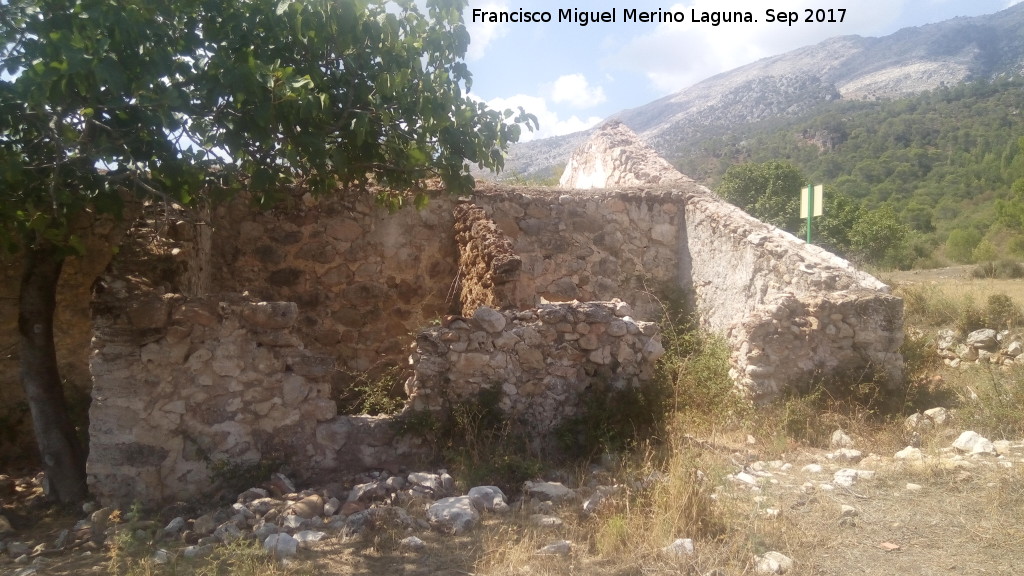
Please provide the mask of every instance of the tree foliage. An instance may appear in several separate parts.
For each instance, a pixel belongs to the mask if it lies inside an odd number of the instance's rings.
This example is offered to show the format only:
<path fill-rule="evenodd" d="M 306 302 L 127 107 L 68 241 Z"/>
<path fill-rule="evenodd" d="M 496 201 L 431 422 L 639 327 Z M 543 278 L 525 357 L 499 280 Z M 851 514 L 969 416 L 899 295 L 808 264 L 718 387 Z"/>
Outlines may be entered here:
<path fill-rule="evenodd" d="M 1018 192 L 1017 183 L 1024 180 L 1024 89 L 1024 79 L 1007 77 L 950 86 L 902 99 L 871 101 L 832 100 L 798 117 L 778 119 L 729 129 L 729 133 L 708 133 L 702 142 L 668 154 L 683 173 L 698 175 L 713 183 L 723 181 L 730 167 L 742 163 L 788 162 L 802 170 L 812 182 L 824 182 L 831 192 L 840 192 L 868 210 L 888 205 L 911 230 L 910 242 L 926 252 L 943 247 L 954 229 L 972 229 L 992 239 L 998 248 L 999 230 L 1002 225 L 1024 233 L 1024 192 Z"/>
<path fill-rule="evenodd" d="M 384 200 L 393 208 L 405 201 L 404 191 L 436 175 L 451 192 L 464 192 L 473 187 L 469 166 L 501 170 L 504 151 L 537 121 L 523 110 L 498 112 L 467 96 L 473 79 L 463 59 L 470 40 L 461 16 L 467 0 L 407 0 L 2 0 L 0 6 L 0 239 L 7 248 L 25 250 L 19 318 L 22 376 L 49 478 L 68 481 L 54 490 L 59 499 L 71 501 L 84 496 L 84 469 L 67 426 L 52 340 L 53 294 L 63 260 L 84 246 L 71 232 L 73 220 L 86 213 L 121 214 L 125 199 L 171 201 L 186 205 L 245 188 L 267 202 L 292 185 L 323 193 L 372 180 L 384 184 Z"/>
<path fill-rule="evenodd" d="M 827 185 L 824 197 L 823 215 L 814 219 L 812 241 L 842 256 L 889 267 L 906 267 L 908 255 L 904 247 L 910 231 L 888 205 L 870 211 L 832 186 Z M 733 165 L 724 175 L 717 192 L 725 199 L 743 209 L 756 218 L 779 227 L 799 237 L 804 237 L 806 220 L 799 218 L 801 191 L 807 187 L 807 180 L 798 168 L 789 162 L 770 161 L 763 163 L 749 163 Z"/>

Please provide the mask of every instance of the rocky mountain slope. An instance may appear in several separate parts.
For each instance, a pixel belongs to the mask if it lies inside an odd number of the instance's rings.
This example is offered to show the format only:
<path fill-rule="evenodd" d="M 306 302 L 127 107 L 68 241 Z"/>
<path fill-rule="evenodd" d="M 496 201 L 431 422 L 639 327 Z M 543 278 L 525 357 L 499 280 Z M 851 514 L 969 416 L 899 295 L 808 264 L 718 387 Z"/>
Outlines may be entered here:
<path fill-rule="evenodd" d="M 991 15 L 957 18 L 934 24 L 908 28 L 882 38 L 838 37 L 753 63 L 710 78 L 684 90 L 639 107 L 625 110 L 614 115 L 667 158 L 706 137 L 742 124 L 801 114 L 824 102 L 840 99 L 862 100 L 897 97 L 971 80 L 1024 74 L 1024 4 L 1020 4 Z M 515 145 L 506 163 L 507 174 L 548 175 L 552 167 L 566 163 L 572 151 L 588 138 L 588 131 Z"/>

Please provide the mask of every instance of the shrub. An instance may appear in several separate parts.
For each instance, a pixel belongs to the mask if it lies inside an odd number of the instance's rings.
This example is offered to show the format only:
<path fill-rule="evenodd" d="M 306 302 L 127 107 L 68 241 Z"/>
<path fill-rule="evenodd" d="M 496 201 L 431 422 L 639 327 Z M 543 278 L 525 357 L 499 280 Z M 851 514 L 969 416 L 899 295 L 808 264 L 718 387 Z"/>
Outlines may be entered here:
<path fill-rule="evenodd" d="M 996 329 L 1012 328 L 1021 324 L 1022 311 L 1013 301 L 1010 297 L 1002 293 L 989 295 L 984 314 L 985 318 L 985 327 Z"/>

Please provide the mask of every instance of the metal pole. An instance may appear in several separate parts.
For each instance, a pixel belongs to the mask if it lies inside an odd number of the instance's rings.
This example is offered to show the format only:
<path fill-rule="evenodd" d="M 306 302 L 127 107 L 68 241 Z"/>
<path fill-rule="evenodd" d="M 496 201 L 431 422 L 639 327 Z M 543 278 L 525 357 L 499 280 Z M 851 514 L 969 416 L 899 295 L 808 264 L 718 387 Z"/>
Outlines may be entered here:
<path fill-rule="evenodd" d="M 806 237 L 806 241 L 809 245 L 811 243 L 812 225 L 811 223 L 814 212 L 814 201 L 813 186 L 809 184 L 807 188 L 807 207 L 808 209 L 807 214 Z"/>

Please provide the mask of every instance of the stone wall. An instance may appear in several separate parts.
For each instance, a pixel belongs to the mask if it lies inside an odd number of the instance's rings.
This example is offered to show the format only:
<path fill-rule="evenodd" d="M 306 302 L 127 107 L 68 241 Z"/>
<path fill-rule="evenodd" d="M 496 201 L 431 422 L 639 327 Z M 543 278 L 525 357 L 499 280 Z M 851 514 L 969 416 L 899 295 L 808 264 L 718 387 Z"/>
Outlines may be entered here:
<path fill-rule="evenodd" d="M 760 402 L 827 375 L 850 370 L 878 370 L 895 382 L 899 377 L 902 305 L 882 284 L 835 257 L 743 214 L 692 182 L 665 188 L 639 188 L 593 192 L 503 187 L 478 191 L 469 202 L 438 195 L 425 210 L 404 209 L 391 215 L 368 200 L 341 203 L 296 197 L 294 210 L 262 213 L 239 202 L 213 211 L 208 222 L 173 227 L 173 238 L 134 233 L 104 278 L 95 303 L 94 379 L 89 470 L 92 490 L 102 501 L 158 501 L 208 490 L 214 462 L 251 463 L 261 459 L 288 459 L 300 478 L 368 467 L 397 467 L 425 456 L 424 444 L 413 438 L 396 438 L 388 420 L 338 414 L 337 396 L 350 384 L 352 371 L 406 365 L 413 344 L 408 410 L 437 409 L 486 389 L 500 390 L 500 405 L 540 435 L 579 409 L 578 400 L 595 381 L 633 387 L 648 377 L 661 348 L 652 323 L 663 311 L 660 294 L 687 292 L 704 328 L 723 334 L 732 348 L 732 373 L 741 391 Z"/>
<path fill-rule="evenodd" d="M 523 431 L 527 431 L 536 438 L 545 438 L 568 418 L 581 415 L 582 396 L 599 387 L 618 389 L 636 389 L 653 378 L 656 360 L 664 353 L 656 323 L 633 320 L 629 304 L 616 300 L 611 302 L 598 302 L 546 304 L 534 309 L 500 312 L 488 307 L 478 307 L 472 316 L 451 318 L 442 326 L 425 330 L 418 335 L 412 359 L 414 375 L 407 384 L 410 410 L 444 410 L 459 402 L 474 400 L 482 389 L 497 392 L 498 406 Z"/>
<path fill-rule="evenodd" d="M 337 404 L 331 395 L 330 375 L 334 360 L 306 350 L 295 332 L 300 310 L 295 302 L 263 302 L 233 293 L 190 298 L 177 294 L 133 296 L 115 287 L 106 291 L 96 304 L 110 312 L 98 315 L 95 328 L 98 345 L 90 363 L 94 379 L 88 470 L 91 492 L 102 501 L 124 504 L 135 502 L 156 503 L 202 495 L 213 485 L 218 467 L 236 468 L 269 460 L 293 465 L 297 479 L 307 480 L 326 470 L 371 468 L 417 462 L 425 458 L 422 442 L 414 438 L 397 438 L 384 418 L 337 415 Z"/>
<path fill-rule="evenodd" d="M 697 190 L 687 199 L 685 211 L 685 238 L 681 264 L 681 283 L 692 286 L 694 302 L 702 325 L 709 331 L 726 335 L 731 348 L 731 375 L 746 395 L 759 402 L 773 400 L 791 388 L 806 390 L 815 379 L 845 375 L 850 372 L 877 372 L 890 386 L 900 385 L 902 376 L 903 301 L 889 294 L 889 288 L 875 278 L 852 267 L 847 261 L 752 217 L 705 191 Z"/>

